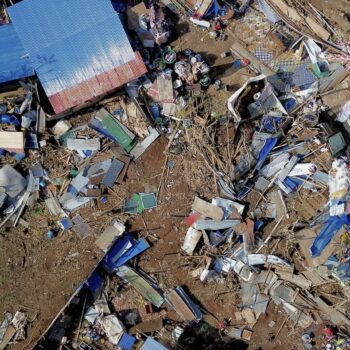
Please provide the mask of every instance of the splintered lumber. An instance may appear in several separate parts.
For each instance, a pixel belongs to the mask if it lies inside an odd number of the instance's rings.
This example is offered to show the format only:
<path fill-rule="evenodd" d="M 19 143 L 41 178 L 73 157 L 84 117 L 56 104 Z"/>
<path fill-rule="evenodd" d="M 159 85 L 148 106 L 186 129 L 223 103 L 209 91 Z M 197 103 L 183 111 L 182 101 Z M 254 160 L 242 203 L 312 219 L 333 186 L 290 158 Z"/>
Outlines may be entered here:
<path fill-rule="evenodd" d="M 301 26 L 308 29 L 314 33 L 318 37 L 325 41 L 329 40 L 330 33 L 318 23 L 315 19 L 308 15 L 301 15 L 296 9 L 289 6 L 284 1 L 280 0 L 268 0 L 269 5 L 270 5 L 284 21 L 292 27 L 296 26 L 298 30 Z"/>

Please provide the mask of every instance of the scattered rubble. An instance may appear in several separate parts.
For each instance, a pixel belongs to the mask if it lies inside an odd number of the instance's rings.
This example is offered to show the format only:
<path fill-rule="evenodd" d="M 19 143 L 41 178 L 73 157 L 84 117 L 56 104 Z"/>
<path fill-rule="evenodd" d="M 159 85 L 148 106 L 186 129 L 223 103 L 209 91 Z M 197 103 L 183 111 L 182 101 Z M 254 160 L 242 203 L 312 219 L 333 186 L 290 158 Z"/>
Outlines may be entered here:
<path fill-rule="evenodd" d="M 349 217 L 350 153 L 349 35 L 320 1 L 289 0 L 225 1 L 189 1 L 133 2 L 104 0 L 72 3 L 32 0 L 22 0 L 8 7 L 6 1 L 0 7 L 0 41 L 6 49 L 0 56 L 0 233 L 2 270 L 0 277 L 3 303 L 0 330 L 0 349 L 196 349 L 239 349 L 350 349 L 349 283 L 350 279 L 350 221 Z"/>

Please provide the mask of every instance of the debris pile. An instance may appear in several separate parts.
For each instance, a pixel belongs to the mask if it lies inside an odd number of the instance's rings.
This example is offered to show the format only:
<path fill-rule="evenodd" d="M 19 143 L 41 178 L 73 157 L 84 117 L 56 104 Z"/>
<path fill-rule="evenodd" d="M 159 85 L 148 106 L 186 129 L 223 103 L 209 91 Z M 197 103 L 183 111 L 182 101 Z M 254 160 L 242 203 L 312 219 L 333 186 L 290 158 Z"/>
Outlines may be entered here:
<path fill-rule="evenodd" d="M 211 1 L 163 1 L 158 4 L 102 0 L 52 3 L 44 14 L 38 0 L 24 0 L 9 7 L 0 6 L 0 39 L 16 43 L 9 53 L 0 53 L 0 232 L 2 268 L 0 283 L 4 288 L 0 337 L 0 349 L 26 347 L 38 349 L 165 349 L 289 348 L 297 346 L 309 349 L 350 349 L 350 208 L 349 204 L 350 172 L 350 110 L 349 45 L 346 31 L 334 26 L 335 18 L 303 0 Z M 40 18 L 49 35 L 39 30 L 35 18 Z"/>

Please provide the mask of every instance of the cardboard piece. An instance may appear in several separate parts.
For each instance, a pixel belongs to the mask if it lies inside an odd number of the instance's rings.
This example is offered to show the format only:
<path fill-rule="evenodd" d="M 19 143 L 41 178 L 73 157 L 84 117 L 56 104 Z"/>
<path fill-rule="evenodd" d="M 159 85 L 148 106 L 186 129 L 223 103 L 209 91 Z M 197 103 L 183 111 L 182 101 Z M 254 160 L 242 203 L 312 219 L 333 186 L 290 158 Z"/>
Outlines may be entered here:
<path fill-rule="evenodd" d="M 131 30 L 135 30 L 140 27 L 139 22 L 139 17 L 144 14 L 145 14 L 149 15 L 150 11 L 150 10 L 146 8 L 146 7 L 143 1 L 135 6 L 127 10 L 128 24 L 128 29 Z"/>

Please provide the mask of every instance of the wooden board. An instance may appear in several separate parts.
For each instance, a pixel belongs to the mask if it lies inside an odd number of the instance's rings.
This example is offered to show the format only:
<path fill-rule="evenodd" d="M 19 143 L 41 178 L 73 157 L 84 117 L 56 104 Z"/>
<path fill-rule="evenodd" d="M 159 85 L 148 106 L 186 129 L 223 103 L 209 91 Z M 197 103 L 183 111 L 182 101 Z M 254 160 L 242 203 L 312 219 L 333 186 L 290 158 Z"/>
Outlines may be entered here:
<path fill-rule="evenodd" d="M 175 310 L 183 320 L 188 321 L 194 321 L 196 320 L 195 316 L 191 310 L 177 293 L 175 290 L 171 290 L 166 296 L 174 308 Z"/>
<path fill-rule="evenodd" d="M 9 151 L 20 152 L 24 152 L 24 136 L 23 132 L 10 132 L 0 131 L 0 148 L 5 149 Z"/>
<path fill-rule="evenodd" d="M 15 334 L 16 332 L 16 330 L 11 324 L 7 329 L 5 333 L 4 337 L 0 345 L 0 350 L 4 350 Z"/>
<path fill-rule="evenodd" d="M 202 1 L 197 11 L 195 12 L 201 15 L 202 17 L 208 9 L 211 4 L 214 1 L 212 0 L 202 0 Z M 198 2 L 199 1 L 195 2 L 198 3 Z"/>
<path fill-rule="evenodd" d="M 224 216 L 223 210 L 219 207 L 215 205 L 209 203 L 203 200 L 198 197 L 195 197 L 194 204 L 193 202 L 192 209 L 199 213 L 203 216 L 217 221 L 221 221 L 223 218 L 223 214 Z"/>
<path fill-rule="evenodd" d="M 243 233 L 244 239 L 244 248 L 246 253 L 250 253 L 253 252 L 255 242 L 254 233 L 254 221 L 250 219 L 246 219 L 246 228 Z"/>

